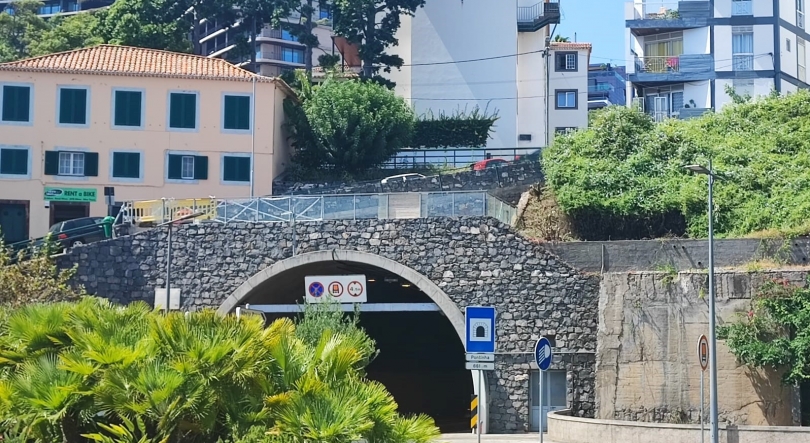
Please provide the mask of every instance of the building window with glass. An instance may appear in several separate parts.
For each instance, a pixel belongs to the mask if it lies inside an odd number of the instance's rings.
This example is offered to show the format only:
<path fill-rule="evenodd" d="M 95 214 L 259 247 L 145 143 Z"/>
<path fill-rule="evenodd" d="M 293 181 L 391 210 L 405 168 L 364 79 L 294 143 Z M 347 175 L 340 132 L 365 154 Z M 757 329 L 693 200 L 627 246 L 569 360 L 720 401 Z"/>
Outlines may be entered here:
<path fill-rule="evenodd" d="M 0 97 L 2 100 L 2 107 L 0 110 L 0 121 L 7 123 L 31 123 L 31 87 L 20 85 L 2 85 L 0 92 Z"/>
<path fill-rule="evenodd" d="M 88 120 L 88 89 L 76 87 L 61 87 L 59 90 L 59 118 L 58 120 L 59 124 L 72 125 L 86 125 Z"/>
<path fill-rule="evenodd" d="M 640 72 L 661 73 L 679 71 L 679 58 L 683 53 L 683 32 L 679 31 L 648 36 L 644 37 L 644 55 L 642 59 L 637 61 L 637 68 Z"/>
<path fill-rule="evenodd" d="M 806 68 L 806 50 L 805 48 L 806 44 L 804 39 L 797 37 L 797 45 L 796 43 L 797 51 L 797 74 L 798 80 L 807 83 Z"/>
<path fill-rule="evenodd" d="M 293 63 L 304 64 L 304 51 L 302 50 L 290 48 L 282 48 L 281 57 L 282 61 Z"/>
<path fill-rule="evenodd" d="M 732 59 L 734 71 L 749 71 L 754 70 L 754 37 L 753 26 L 734 26 L 732 29 Z"/>
<path fill-rule="evenodd" d="M 804 6 L 805 0 L 796 0 L 797 9 L 796 24 L 798 28 L 805 29 L 805 10 Z"/>
<path fill-rule="evenodd" d="M 556 109 L 577 109 L 577 90 L 556 90 Z"/>

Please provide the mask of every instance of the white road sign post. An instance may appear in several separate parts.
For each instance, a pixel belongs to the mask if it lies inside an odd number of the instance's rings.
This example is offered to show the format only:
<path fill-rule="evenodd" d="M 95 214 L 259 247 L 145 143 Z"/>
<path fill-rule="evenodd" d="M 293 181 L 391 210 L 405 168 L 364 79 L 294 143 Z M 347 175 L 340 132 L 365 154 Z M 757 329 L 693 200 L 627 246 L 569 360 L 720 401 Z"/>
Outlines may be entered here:
<path fill-rule="evenodd" d="M 551 364 L 553 355 L 550 342 L 546 337 L 541 337 L 537 342 L 534 349 L 534 357 L 539 369 L 539 374 L 538 381 L 539 387 L 538 391 L 539 409 L 539 436 L 540 443 L 543 443 L 543 382 L 544 380 L 543 373 L 548 370 Z"/>
<path fill-rule="evenodd" d="M 481 443 L 482 425 L 482 411 L 485 407 L 488 415 L 488 408 L 483 401 L 484 388 L 482 382 L 482 371 L 487 370 L 494 370 L 495 336 L 495 320 L 496 312 L 494 307 L 467 306 L 465 310 L 465 333 L 466 369 L 478 371 L 478 386 L 479 410 L 476 431 L 478 442 Z"/>
<path fill-rule="evenodd" d="M 709 354 L 709 350 L 708 339 L 704 334 L 699 337 L 697 349 L 699 362 L 701 368 L 700 377 L 700 419 L 701 439 L 701 443 L 705 442 L 704 441 L 704 375 L 708 366 Z"/>

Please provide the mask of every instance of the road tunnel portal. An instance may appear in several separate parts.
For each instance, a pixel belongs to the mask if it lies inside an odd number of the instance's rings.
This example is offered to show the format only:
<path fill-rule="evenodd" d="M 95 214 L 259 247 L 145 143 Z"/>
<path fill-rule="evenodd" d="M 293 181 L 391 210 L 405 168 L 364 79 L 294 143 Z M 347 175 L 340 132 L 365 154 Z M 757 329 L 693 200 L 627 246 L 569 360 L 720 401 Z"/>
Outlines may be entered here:
<path fill-rule="evenodd" d="M 433 283 L 403 265 L 395 266 L 393 270 L 367 263 L 343 260 L 312 260 L 303 258 L 300 264 L 262 271 L 249 281 L 224 303 L 220 311 L 233 311 L 237 308 L 263 312 L 268 324 L 278 318 L 298 316 L 308 288 L 305 283 L 306 276 L 330 276 L 365 275 L 366 302 L 360 304 L 359 324 L 377 344 L 378 354 L 367 368 L 368 377 L 385 385 L 397 401 L 401 414 L 423 413 L 433 417 L 442 432 L 470 432 L 470 401 L 475 389 L 471 372 L 465 369 L 464 347 L 459 332 L 463 333 L 463 316 L 449 298 L 437 301 L 425 292 L 441 292 Z M 343 311 L 353 311 L 356 307 L 351 304 L 342 304 Z"/>

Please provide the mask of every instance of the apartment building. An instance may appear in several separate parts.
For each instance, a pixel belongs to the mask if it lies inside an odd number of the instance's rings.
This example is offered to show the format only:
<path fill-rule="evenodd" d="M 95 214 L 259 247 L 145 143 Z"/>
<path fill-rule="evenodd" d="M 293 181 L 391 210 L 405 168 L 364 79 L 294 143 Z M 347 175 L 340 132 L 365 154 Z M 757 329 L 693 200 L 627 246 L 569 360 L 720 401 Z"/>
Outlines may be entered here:
<path fill-rule="evenodd" d="M 588 71 L 588 110 L 598 109 L 613 105 L 625 106 L 626 102 L 626 81 L 627 83 L 626 68 L 623 66 L 613 66 L 609 64 L 590 64 Z"/>
<path fill-rule="evenodd" d="M 774 90 L 784 94 L 808 87 L 806 68 L 810 35 L 807 31 L 805 0 L 698 0 L 670 1 L 635 0 L 627 3 L 625 12 L 628 55 L 628 81 L 627 100 L 641 107 L 657 120 L 672 117 L 687 118 L 722 106 L 731 100 L 725 90 L 728 85 L 741 95 L 765 95 Z"/>
<path fill-rule="evenodd" d="M 8 242 L 44 235 L 52 224 L 79 217 L 107 215 L 103 188 L 112 187 L 117 201 L 205 197 L 234 198 L 271 194 L 272 179 L 282 172 L 288 159 L 287 141 L 281 130 L 284 98 L 293 94 L 284 82 L 251 73 L 219 59 L 130 47 L 104 45 L 0 64 L 0 226 Z"/>
<path fill-rule="evenodd" d="M 112 4 L 115 0 L 41 0 L 42 5 L 38 9 L 38 15 L 45 17 L 49 17 L 57 15 L 70 15 L 107 7 Z M 15 0 L 0 0 L 0 12 L 2 12 L 12 4 Z"/>
<path fill-rule="evenodd" d="M 553 140 L 553 134 L 564 132 L 574 129 L 587 127 L 589 106 L 588 97 L 589 91 L 588 87 L 589 65 L 592 48 L 591 43 L 551 42 L 550 47 L 550 54 L 548 61 L 551 65 L 549 71 L 549 91 L 554 100 L 553 104 L 548 113 L 549 119 L 547 126 L 554 131 L 551 136 Z"/>

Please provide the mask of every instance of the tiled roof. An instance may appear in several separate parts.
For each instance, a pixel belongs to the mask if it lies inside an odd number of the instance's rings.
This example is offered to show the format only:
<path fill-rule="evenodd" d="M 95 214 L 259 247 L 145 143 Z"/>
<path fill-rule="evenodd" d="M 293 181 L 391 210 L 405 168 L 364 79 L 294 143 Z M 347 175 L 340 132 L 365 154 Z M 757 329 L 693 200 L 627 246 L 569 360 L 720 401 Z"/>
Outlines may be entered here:
<path fill-rule="evenodd" d="M 551 42 L 550 46 L 552 50 L 569 50 L 573 51 L 578 50 L 583 50 L 592 51 L 592 43 L 561 42 Z"/>
<path fill-rule="evenodd" d="M 100 45 L 92 47 L 52 54 L 6 63 L 0 63 L 0 70 L 11 71 L 115 75 L 226 80 L 247 81 L 274 82 L 274 78 L 257 75 L 251 72 L 235 66 L 222 59 L 151 49 L 126 46 L 108 45 Z"/>

